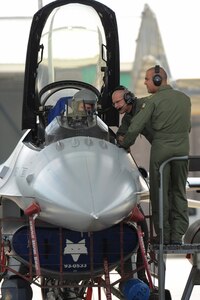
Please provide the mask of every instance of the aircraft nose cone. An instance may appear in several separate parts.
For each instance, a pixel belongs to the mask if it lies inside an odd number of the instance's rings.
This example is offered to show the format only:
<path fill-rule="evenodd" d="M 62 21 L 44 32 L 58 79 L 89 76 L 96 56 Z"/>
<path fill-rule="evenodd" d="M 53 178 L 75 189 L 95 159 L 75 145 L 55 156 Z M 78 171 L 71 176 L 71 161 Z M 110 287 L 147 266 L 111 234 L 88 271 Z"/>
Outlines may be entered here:
<path fill-rule="evenodd" d="M 47 221 L 74 230 L 81 231 L 100 230 L 106 228 L 115 224 L 122 220 L 131 210 L 137 200 L 137 193 L 139 190 L 139 185 L 138 172 L 125 151 L 108 142 L 93 138 L 81 137 L 69 138 L 59 142 L 50 145 L 40 152 L 37 166 L 34 172 L 34 179 L 31 185 L 34 190 L 35 197 L 42 207 L 41 217 Z"/>

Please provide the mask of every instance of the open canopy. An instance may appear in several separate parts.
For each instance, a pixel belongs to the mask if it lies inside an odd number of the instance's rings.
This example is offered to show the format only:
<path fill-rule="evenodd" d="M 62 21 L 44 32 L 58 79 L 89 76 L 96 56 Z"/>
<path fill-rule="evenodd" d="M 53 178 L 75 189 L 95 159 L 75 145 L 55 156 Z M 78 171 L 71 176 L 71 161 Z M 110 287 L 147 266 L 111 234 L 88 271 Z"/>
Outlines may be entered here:
<path fill-rule="evenodd" d="M 118 33 L 115 13 L 109 8 L 101 3 L 91 0 L 80 0 L 76 1 L 58 0 L 47 5 L 41 9 L 34 15 L 31 27 L 28 45 L 25 70 L 24 89 L 22 124 L 22 129 L 31 129 L 37 135 L 38 117 L 49 108 L 45 106 L 48 101 L 49 95 L 51 95 L 59 90 L 61 96 L 71 96 L 66 94 L 66 86 L 69 93 L 69 87 L 80 89 L 86 87 L 96 93 L 98 100 L 98 105 L 99 115 L 108 126 L 118 126 L 119 119 L 118 114 L 112 107 L 111 94 L 112 90 L 119 84 L 119 52 Z"/>

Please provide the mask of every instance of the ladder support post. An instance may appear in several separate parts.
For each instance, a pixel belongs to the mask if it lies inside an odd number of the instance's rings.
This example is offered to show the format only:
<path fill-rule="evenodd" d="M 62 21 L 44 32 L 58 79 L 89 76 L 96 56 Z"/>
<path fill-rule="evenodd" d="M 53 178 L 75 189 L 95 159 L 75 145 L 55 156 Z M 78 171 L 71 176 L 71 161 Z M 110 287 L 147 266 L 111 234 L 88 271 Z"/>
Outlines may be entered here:
<path fill-rule="evenodd" d="M 170 161 L 175 160 L 187 160 L 189 156 L 181 156 L 179 157 L 173 157 L 167 160 L 162 163 L 159 169 L 160 178 L 159 193 L 159 244 L 158 263 L 158 285 L 159 295 L 159 299 L 165 300 L 165 270 L 166 268 L 165 263 L 163 257 L 164 253 L 163 248 L 164 235 L 163 230 L 163 174 L 164 168 Z"/>

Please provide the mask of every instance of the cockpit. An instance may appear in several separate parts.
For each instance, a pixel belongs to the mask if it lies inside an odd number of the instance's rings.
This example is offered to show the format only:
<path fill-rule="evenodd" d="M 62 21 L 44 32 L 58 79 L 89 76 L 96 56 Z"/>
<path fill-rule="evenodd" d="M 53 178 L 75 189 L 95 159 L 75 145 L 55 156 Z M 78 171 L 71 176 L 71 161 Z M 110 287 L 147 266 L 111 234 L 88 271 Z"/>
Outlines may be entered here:
<path fill-rule="evenodd" d="M 53 99 L 48 99 L 47 107 L 49 108 L 48 112 L 48 116 L 45 118 L 47 122 L 45 128 L 45 145 L 55 142 L 62 139 L 77 136 L 85 136 L 94 137 L 110 141 L 109 140 L 109 133 L 108 126 L 98 117 L 97 108 L 98 98 L 96 94 L 92 91 L 88 89 L 84 88 L 84 89 L 79 90 L 72 95 L 59 98 L 59 100 L 53 105 Z"/>

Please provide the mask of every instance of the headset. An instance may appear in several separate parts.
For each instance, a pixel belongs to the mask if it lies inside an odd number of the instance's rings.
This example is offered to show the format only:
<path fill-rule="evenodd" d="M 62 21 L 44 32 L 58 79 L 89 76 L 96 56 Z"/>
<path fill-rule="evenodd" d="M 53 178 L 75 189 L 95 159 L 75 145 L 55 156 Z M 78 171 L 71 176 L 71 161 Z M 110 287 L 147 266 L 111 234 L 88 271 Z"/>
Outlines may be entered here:
<path fill-rule="evenodd" d="M 160 67 L 159 65 L 155 65 L 154 70 L 155 74 L 152 79 L 155 86 L 160 86 L 162 82 L 162 78 L 159 73 L 160 73 Z"/>
<path fill-rule="evenodd" d="M 124 86 L 121 85 L 117 87 L 113 90 L 112 94 L 114 91 L 120 90 L 124 90 L 125 92 L 123 96 L 124 101 L 125 99 L 126 104 L 132 104 L 134 103 L 136 99 L 135 95 Z"/>

